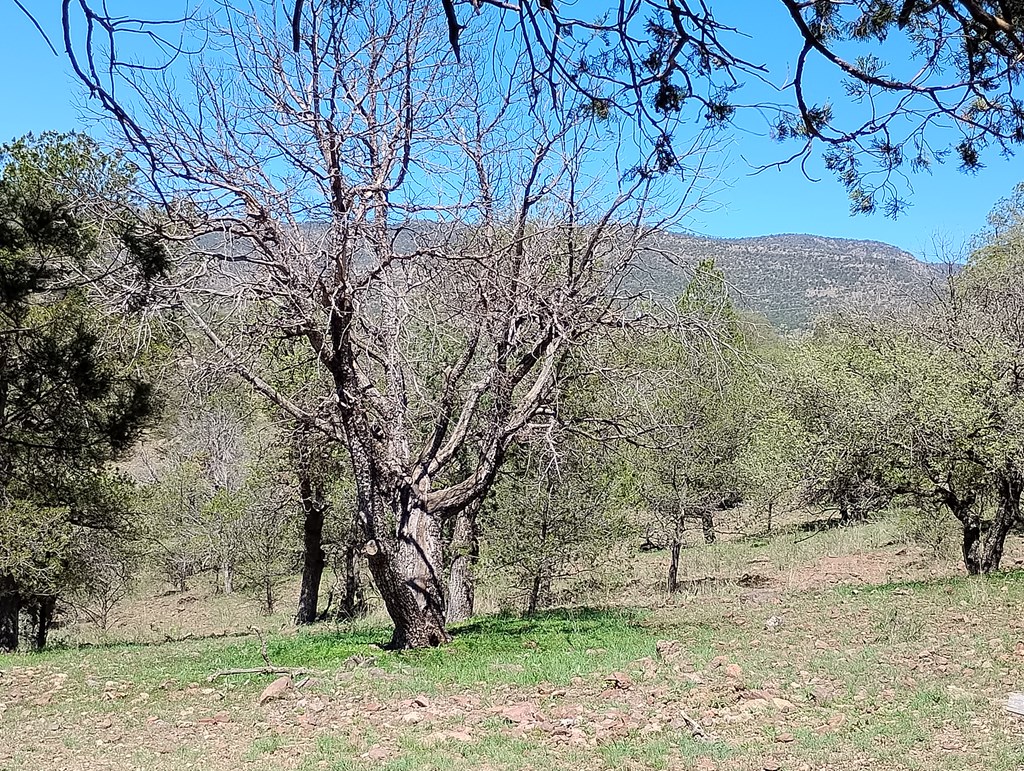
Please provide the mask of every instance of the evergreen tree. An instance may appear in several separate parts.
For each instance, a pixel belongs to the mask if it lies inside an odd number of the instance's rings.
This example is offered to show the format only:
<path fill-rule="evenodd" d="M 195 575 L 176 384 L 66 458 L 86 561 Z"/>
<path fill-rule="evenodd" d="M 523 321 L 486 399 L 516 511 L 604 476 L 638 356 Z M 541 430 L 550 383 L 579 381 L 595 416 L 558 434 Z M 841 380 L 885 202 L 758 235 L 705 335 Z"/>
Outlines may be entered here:
<path fill-rule="evenodd" d="M 80 550 L 82 528 L 111 532 L 123 527 L 127 505 L 126 484 L 110 465 L 131 448 L 154 409 L 151 386 L 132 374 L 104 332 L 104 323 L 86 293 L 100 256 L 109 272 L 120 257 L 108 251 L 98 226 L 86 217 L 101 193 L 125 184 L 131 172 L 81 136 L 48 134 L 36 139 L 31 137 L 0 148 L 0 572 L 0 650 L 18 648 L 22 618 L 29 619 L 32 645 L 42 648 L 60 596 L 87 566 L 89 556 Z M 153 267 L 154 243 L 124 228 L 121 254 L 142 257 L 142 273 Z M 135 237 L 137 250 L 128 248 Z"/>

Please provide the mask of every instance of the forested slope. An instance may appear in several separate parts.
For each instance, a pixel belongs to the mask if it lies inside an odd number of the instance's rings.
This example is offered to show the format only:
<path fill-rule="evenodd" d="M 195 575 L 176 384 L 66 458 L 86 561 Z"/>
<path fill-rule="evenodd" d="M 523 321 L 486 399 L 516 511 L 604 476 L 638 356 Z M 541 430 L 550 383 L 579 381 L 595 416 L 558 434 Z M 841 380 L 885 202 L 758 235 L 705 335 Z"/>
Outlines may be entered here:
<path fill-rule="evenodd" d="M 693 267 L 703 259 L 713 259 L 725 274 L 738 306 L 763 316 L 782 329 L 806 328 L 820 315 L 850 307 L 862 310 L 874 310 L 907 301 L 927 291 L 931 283 L 945 274 L 945 266 L 925 263 L 899 248 L 879 242 L 787 234 L 737 239 L 714 239 L 666 232 L 659 237 L 641 282 L 665 296 L 675 296 L 685 286 Z"/>

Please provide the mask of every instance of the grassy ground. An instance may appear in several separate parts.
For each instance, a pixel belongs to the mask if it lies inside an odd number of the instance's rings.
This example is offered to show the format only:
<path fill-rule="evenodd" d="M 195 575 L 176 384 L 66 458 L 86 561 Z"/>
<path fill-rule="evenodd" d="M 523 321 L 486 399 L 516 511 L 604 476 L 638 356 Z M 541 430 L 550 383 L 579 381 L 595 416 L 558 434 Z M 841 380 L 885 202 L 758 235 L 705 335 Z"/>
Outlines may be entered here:
<path fill-rule="evenodd" d="M 670 599 L 654 590 L 663 557 L 647 556 L 623 583 L 614 608 L 555 610 L 532 619 L 491 615 L 459 627 L 453 644 L 444 650 L 391 655 L 373 646 L 388 636 L 382 626 L 270 631 L 265 640 L 274 665 L 306 668 L 282 697 L 261 705 L 257 698 L 274 677 L 247 674 L 207 679 L 222 669 L 260 666 L 260 643 L 256 636 L 59 648 L 42 654 L 0 657 L 0 769 L 336 769 L 701 769 L 970 769 L 998 771 L 1024 770 L 1024 724 L 1001 710 L 1008 691 L 1024 689 L 1024 573 L 1010 572 L 982 580 L 956 577 L 954 566 L 895 543 L 885 524 L 806 536 L 793 533 L 695 550 L 686 566 L 687 590 Z"/>

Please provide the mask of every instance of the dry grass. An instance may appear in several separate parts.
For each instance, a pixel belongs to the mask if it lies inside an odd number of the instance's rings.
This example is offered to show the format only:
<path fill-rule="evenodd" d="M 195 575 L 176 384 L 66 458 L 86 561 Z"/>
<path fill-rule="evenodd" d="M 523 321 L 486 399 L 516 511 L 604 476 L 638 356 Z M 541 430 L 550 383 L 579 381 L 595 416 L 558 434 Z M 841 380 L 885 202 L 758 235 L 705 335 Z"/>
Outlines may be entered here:
<path fill-rule="evenodd" d="M 962 578 L 955 563 L 896 540 L 893 526 L 882 523 L 863 527 L 732 540 L 686 553 L 687 589 L 670 598 L 657 590 L 665 557 L 644 554 L 608 601 L 620 610 L 553 612 L 538 618 L 491 617 L 463 627 L 450 649 L 409 655 L 384 654 L 371 645 L 387 634 L 376 622 L 296 634 L 284 617 L 263 622 L 274 663 L 316 670 L 311 679 L 281 700 L 260 706 L 256 699 L 270 677 L 240 676 L 205 682 L 219 668 L 259 665 L 258 641 L 251 637 L 57 649 L 43 654 L 0 657 L 0 770 L 40 769 L 392 769 L 794 769 L 963 769 L 1015 771 L 1024 767 L 1024 723 L 1001 710 L 1007 691 L 1024 689 L 1024 575 L 1012 572 L 985 579 Z M 196 594 L 194 601 L 168 596 L 134 607 L 133 625 L 116 631 L 147 630 L 155 641 L 175 632 L 244 630 L 254 611 L 247 601 Z M 704 735 L 696 737 L 687 716 L 701 725 Z"/>

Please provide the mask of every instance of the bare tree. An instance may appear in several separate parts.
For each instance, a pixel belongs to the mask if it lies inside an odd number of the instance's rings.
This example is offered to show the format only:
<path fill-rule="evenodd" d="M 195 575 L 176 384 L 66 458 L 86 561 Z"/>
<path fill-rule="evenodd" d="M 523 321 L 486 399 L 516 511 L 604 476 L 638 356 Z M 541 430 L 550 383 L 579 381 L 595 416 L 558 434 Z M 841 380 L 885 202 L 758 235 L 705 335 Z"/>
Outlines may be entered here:
<path fill-rule="evenodd" d="M 448 570 L 447 621 L 451 623 L 467 620 L 473 615 L 475 607 L 475 568 L 480 558 L 480 531 L 478 518 L 481 501 L 479 499 L 455 513 L 451 536 L 448 543 Z"/>
<path fill-rule="evenodd" d="M 140 100 L 132 119 L 145 135 L 144 159 L 149 159 L 180 243 L 180 266 L 167 295 L 254 388 L 296 418 L 346 446 L 351 460 L 369 568 L 395 626 L 393 647 L 436 645 L 446 641 L 442 524 L 484 497 L 516 435 L 547 406 L 567 352 L 608 326 L 628 325 L 633 314 L 623 280 L 651 221 L 647 195 L 656 184 L 658 158 L 620 152 L 588 111 L 555 118 L 530 96 L 524 62 L 473 63 L 456 64 L 429 3 L 389 1 L 375 4 L 312 3 L 299 56 L 273 23 L 272 7 L 258 2 L 247 13 L 227 7 L 204 27 L 207 54 L 188 63 L 188 90 L 180 77 L 172 90 L 165 73 L 136 70 L 129 73 Z M 305 409 L 267 379 L 266 366 L 280 338 L 303 339 L 334 386 L 329 412 Z"/>
<path fill-rule="evenodd" d="M 349 618 L 361 615 L 363 604 L 359 597 L 361 589 L 358 580 L 359 552 L 364 542 L 354 525 L 354 496 L 351 489 L 351 475 L 347 473 L 338 444 L 306 424 L 298 423 L 290 433 L 290 462 L 298 488 L 302 526 L 302 573 L 296 618 L 296 624 L 312 624 L 330 612 L 328 607 L 321 615 L 318 605 L 324 571 L 333 558 L 341 577 L 338 594 L 338 615 Z"/>
<path fill-rule="evenodd" d="M 303 546 L 303 563 L 296 621 L 299 625 L 315 623 L 321 582 L 327 559 L 323 546 L 325 525 L 330 507 L 324 488 L 323 481 L 315 467 L 316 457 L 315 448 L 310 440 L 308 427 L 301 425 L 295 433 L 293 452 L 302 514 Z"/>
<path fill-rule="evenodd" d="M 134 587 L 140 559 L 128 543 L 111 543 L 93 533 L 84 533 L 78 548 L 82 554 L 81 561 L 85 567 L 80 585 L 71 599 L 75 611 L 97 627 L 105 633 L 116 619 L 115 611 L 129 596 Z"/>
<path fill-rule="evenodd" d="M 621 0 L 596 9 L 590 4 L 540 0 L 433 0 L 428 11 L 439 39 L 458 57 L 480 31 L 492 32 L 491 44 L 526 56 L 532 74 L 531 87 L 537 99 L 553 98 L 568 109 L 582 106 L 598 117 L 621 119 L 660 155 L 662 171 L 678 171 L 679 144 L 687 142 L 686 120 L 718 128 L 756 116 L 760 129 L 792 144 L 779 163 L 806 162 L 815 146 L 822 148 L 825 165 L 847 186 L 853 210 L 866 213 L 882 207 L 893 217 L 905 206 L 906 174 L 926 170 L 952 155 L 966 170 L 980 169 L 986 149 L 1008 154 L 1024 140 L 1024 117 L 1018 86 L 1023 65 L 1020 4 L 1006 0 L 889 0 L 784 0 L 762 4 L 759 13 L 775 13 L 797 33 L 782 43 L 777 72 L 765 62 L 765 33 L 746 5 L 685 0 Z M 127 105 L 116 86 L 119 75 L 139 67 L 130 40 L 137 36 L 162 48 L 171 57 L 189 44 L 175 24 L 115 13 L 94 0 L 62 0 L 62 40 L 46 39 L 55 53 L 59 46 L 101 107 L 120 122 L 127 136 L 151 156 L 150 135 Z M 264 21 L 289 37 L 289 50 L 304 55 L 310 26 L 316 26 L 323 7 L 319 0 L 289 0 L 280 15 Z M 849 96 L 845 110 L 834 110 L 837 92 Z M 15 2 L 47 34 L 24 3 Z"/>

